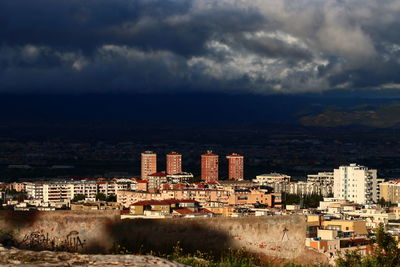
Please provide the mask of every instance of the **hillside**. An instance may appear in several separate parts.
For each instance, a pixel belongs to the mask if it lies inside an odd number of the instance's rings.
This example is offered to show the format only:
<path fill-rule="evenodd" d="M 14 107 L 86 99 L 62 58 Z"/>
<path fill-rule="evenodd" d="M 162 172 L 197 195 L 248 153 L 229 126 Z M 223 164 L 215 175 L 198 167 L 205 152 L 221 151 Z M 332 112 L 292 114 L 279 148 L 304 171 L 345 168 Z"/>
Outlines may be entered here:
<path fill-rule="evenodd" d="M 400 123 L 400 103 L 393 103 L 395 104 L 383 105 L 363 105 L 350 108 L 336 107 L 337 106 L 327 108 L 320 113 L 304 116 L 299 119 L 300 123 L 305 126 L 328 127 L 353 126 L 362 126 L 383 128 L 394 127 L 398 126 Z"/>

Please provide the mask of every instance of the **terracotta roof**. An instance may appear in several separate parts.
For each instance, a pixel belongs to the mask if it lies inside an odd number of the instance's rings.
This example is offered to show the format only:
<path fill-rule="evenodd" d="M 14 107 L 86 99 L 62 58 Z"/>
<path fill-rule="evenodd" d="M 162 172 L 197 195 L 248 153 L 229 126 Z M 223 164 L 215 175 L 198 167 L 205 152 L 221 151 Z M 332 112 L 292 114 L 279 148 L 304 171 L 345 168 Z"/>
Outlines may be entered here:
<path fill-rule="evenodd" d="M 191 214 L 195 213 L 191 210 L 187 208 L 181 208 L 179 209 L 175 209 L 174 212 L 176 212 L 180 214 Z"/>
<path fill-rule="evenodd" d="M 201 213 L 214 213 L 209 210 L 204 208 L 201 209 L 200 208 L 198 212 Z"/>
<path fill-rule="evenodd" d="M 199 202 L 194 200 L 188 199 L 181 200 L 175 199 L 165 199 L 167 200 L 162 200 L 164 201 L 172 204 L 187 203 L 199 203 Z"/>
<path fill-rule="evenodd" d="M 172 204 L 176 204 L 180 203 L 180 201 L 176 199 L 167 199 L 162 201 L 166 202 L 164 203 Z"/>
<path fill-rule="evenodd" d="M 188 199 L 186 200 L 168 199 L 164 200 L 149 200 L 139 201 L 132 204 L 131 206 L 135 206 L 152 205 L 167 205 L 183 203 L 198 203 L 197 201 Z"/>
<path fill-rule="evenodd" d="M 203 208 L 196 211 L 194 211 L 188 208 L 179 208 L 181 209 L 176 209 L 173 211 L 183 215 L 192 214 L 203 214 L 212 213 L 212 212 L 206 209 L 203 209 Z"/>
<path fill-rule="evenodd" d="M 153 205 L 167 205 L 171 204 L 165 201 L 159 200 L 144 200 L 146 201 L 141 201 L 131 204 L 131 206 L 136 206 Z"/>
<path fill-rule="evenodd" d="M 162 184 L 161 186 L 163 190 L 170 189 L 170 185 L 168 184 Z"/>
<path fill-rule="evenodd" d="M 147 176 L 165 177 L 168 175 L 164 172 L 157 172 L 155 173 L 154 173 L 150 175 Z"/>
<path fill-rule="evenodd" d="M 185 188 L 188 187 L 184 184 L 175 184 L 171 186 L 175 189 Z"/>
<path fill-rule="evenodd" d="M 199 202 L 194 200 L 188 199 L 184 199 L 186 200 L 179 200 L 179 203 L 199 203 Z"/>

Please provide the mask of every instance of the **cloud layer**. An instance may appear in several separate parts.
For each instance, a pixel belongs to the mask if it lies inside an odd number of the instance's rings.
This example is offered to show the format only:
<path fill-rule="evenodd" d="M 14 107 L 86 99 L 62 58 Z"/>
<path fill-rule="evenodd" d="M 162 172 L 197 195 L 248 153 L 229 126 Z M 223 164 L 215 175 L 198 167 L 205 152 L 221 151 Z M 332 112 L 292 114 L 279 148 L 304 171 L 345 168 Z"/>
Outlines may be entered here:
<path fill-rule="evenodd" d="M 151 92 L 204 91 L 268 93 L 289 93 L 316 92 L 334 89 L 376 89 L 381 88 L 400 89 L 400 0 L 339 0 L 335 1 L 307 0 L 193 0 L 189 1 L 161 0 L 18 0 L 0 1 L 0 92 Z"/>

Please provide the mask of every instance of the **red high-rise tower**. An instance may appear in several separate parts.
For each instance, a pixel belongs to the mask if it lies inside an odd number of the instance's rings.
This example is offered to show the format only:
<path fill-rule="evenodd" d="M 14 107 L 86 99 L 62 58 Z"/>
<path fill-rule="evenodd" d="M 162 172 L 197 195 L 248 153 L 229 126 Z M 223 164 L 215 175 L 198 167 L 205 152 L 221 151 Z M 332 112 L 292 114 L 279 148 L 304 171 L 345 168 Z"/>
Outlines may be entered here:
<path fill-rule="evenodd" d="M 218 155 L 212 153 L 212 151 L 207 151 L 207 153 L 202 155 L 201 156 L 201 179 L 207 182 L 216 182 L 218 179 Z"/>
<path fill-rule="evenodd" d="M 141 154 L 141 178 L 145 180 L 148 176 L 149 175 L 157 172 L 157 154 L 151 151 L 146 151 L 142 153 Z"/>
<path fill-rule="evenodd" d="M 174 152 L 172 152 L 166 155 L 166 173 L 169 174 L 174 174 L 181 173 L 182 171 L 182 155 L 178 153 Z"/>
<path fill-rule="evenodd" d="M 238 154 L 234 153 L 225 157 L 228 159 L 228 178 L 230 179 L 239 180 L 243 180 L 244 178 L 244 157 Z"/>

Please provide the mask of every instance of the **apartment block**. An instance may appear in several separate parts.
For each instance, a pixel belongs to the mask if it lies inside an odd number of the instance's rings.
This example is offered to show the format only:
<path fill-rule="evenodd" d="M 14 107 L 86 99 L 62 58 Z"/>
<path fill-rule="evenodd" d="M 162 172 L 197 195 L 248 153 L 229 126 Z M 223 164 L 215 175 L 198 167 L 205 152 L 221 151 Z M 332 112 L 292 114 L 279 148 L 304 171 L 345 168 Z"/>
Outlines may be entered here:
<path fill-rule="evenodd" d="M 253 182 L 258 184 L 260 185 L 264 185 L 268 183 L 279 182 L 289 182 L 291 177 L 291 176 L 285 174 L 275 173 L 268 173 L 270 174 L 265 174 L 257 175 L 255 180 L 254 178 L 253 181 Z"/>
<path fill-rule="evenodd" d="M 194 177 L 192 173 L 184 172 L 180 172 L 182 173 L 168 174 L 167 176 L 168 182 L 173 184 L 184 183 L 188 182 Z"/>
<path fill-rule="evenodd" d="M 316 194 L 321 195 L 325 197 L 330 196 L 333 194 L 333 184 L 327 184 L 322 186 L 321 184 L 312 182 L 277 182 L 273 183 L 269 183 L 263 184 L 273 188 L 274 192 L 279 192 L 277 193 L 283 192 L 291 194 L 304 195 L 309 195 Z"/>
<path fill-rule="evenodd" d="M 176 152 L 172 152 L 166 155 L 166 173 L 169 174 L 174 174 L 181 173 L 182 171 L 182 155 Z"/>
<path fill-rule="evenodd" d="M 146 180 L 148 176 L 149 175 L 157 172 L 157 154 L 151 151 L 146 151 L 142 153 L 141 154 L 141 178 L 144 180 Z"/>
<path fill-rule="evenodd" d="M 329 185 L 333 186 L 334 180 L 334 173 L 332 172 L 318 172 L 318 174 L 311 174 L 307 175 L 307 182 L 313 183 L 317 183 L 321 185 Z"/>
<path fill-rule="evenodd" d="M 391 180 L 393 181 L 384 182 L 379 185 L 380 189 L 380 197 L 384 199 L 385 201 L 393 203 L 400 203 L 400 180 Z"/>
<path fill-rule="evenodd" d="M 218 159 L 218 155 L 212 153 L 212 151 L 207 151 L 207 153 L 202 155 L 201 156 L 201 179 L 209 183 L 215 183 L 218 179 L 218 166 L 219 162 Z"/>
<path fill-rule="evenodd" d="M 160 186 L 163 184 L 167 183 L 167 174 L 164 172 L 156 172 L 158 173 L 154 173 L 147 176 L 148 184 L 148 190 L 153 192 L 159 190 Z"/>
<path fill-rule="evenodd" d="M 133 188 L 138 188 L 147 190 L 147 182 L 145 183 L 138 183 L 134 180 L 128 179 L 123 180 L 107 181 L 88 180 L 70 181 L 54 181 L 46 182 L 26 183 L 25 189 L 27 193 L 28 198 L 35 200 L 40 200 L 44 202 L 55 202 L 68 201 L 79 195 L 84 195 L 86 200 L 95 200 L 97 194 L 102 193 L 107 196 L 112 195 L 116 195 L 117 192 L 123 190 L 129 190 Z M 146 184 L 144 188 L 141 184 Z M 136 185 L 140 184 L 140 187 Z"/>
<path fill-rule="evenodd" d="M 244 157 L 236 153 L 232 153 L 234 154 L 229 155 L 226 157 L 228 160 L 228 179 L 241 180 L 245 179 L 244 178 Z"/>
<path fill-rule="evenodd" d="M 352 201 L 358 204 L 368 204 L 376 202 L 378 198 L 377 193 L 377 170 L 372 169 L 368 169 L 367 167 L 355 164 L 351 164 L 347 166 L 341 166 L 337 169 L 334 170 L 334 197 L 339 199 L 343 199 L 347 200 Z"/>
<path fill-rule="evenodd" d="M 236 190 L 223 190 L 204 188 L 184 188 L 180 189 L 166 189 L 162 190 L 158 193 L 131 191 L 117 191 L 117 201 L 125 207 L 130 207 L 133 203 L 145 200 L 165 200 L 169 199 L 184 200 L 194 200 L 202 204 L 217 203 L 221 203 L 227 205 L 246 205 L 263 204 L 269 207 L 281 207 L 281 194 L 277 193 L 269 193 L 263 190 L 254 190 L 250 189 Z"/>

